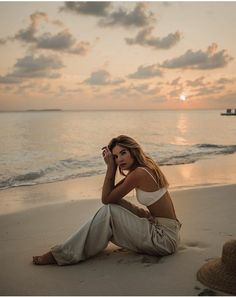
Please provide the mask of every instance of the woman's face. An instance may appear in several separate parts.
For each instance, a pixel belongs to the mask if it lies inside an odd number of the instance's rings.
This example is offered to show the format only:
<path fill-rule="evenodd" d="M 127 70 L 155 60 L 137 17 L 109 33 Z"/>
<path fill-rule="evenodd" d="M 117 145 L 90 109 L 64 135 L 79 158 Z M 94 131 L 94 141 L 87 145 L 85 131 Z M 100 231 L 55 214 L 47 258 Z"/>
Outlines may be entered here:
<path fill-rule="evenodd" d="M 117 145 L 112 149 L 112 154 L 113 154 L 115 161 L 117 165 L 118 166 L 119 166 L 121 170 L 130 170 L 134 164 L 134 159 L 131 155 L 128 149 L 125 148 L 121 146 Z"/>

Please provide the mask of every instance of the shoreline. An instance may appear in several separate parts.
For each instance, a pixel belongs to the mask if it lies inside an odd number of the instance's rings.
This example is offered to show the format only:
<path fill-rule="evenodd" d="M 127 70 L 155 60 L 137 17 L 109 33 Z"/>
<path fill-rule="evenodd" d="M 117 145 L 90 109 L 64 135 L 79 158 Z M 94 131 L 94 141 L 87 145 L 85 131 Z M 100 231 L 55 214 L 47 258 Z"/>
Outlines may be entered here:
<path fill-rule="evenodd" d="M 104 178 L 104 174 L 95 176 L 71 179 L 60 181 L 24 186 L 14 187 L 0 190 L 0 215 L 17 212 L 27 209 L 33 208 L 65 201 L 73 201 L 88 200 L 100 197 Z M 236 161 L 236 154 L 222 156 L 222 155 L 212 158 L 201 160 L 194 163 L 172 166 L 162 166 L 161 169 L 166 176 L 170 184 L 169 191 L 171 193 L 188 189 L 193 189 L 214 187 L 232 185 L 236 183 L 236 169 L 234 165 Z M 134 197 L 134 189 L 127 197 Z M 122 177 L 118 177 L 117 182 L 120 178 Z"/>
<path fill-rule="evenodd" d="M 235 209 L 236 205 L 235 195 L 236 191 L 236 184 L 232 185 L 173 191 L 172 196 L 178 218 L 183 224 L 181 230 L 181 242 L 177 253 L 166 257 L 154 257 L 130 252 L 111 244 L 100 254 L 84 262 L 74 265 L 61 267 L 57 266 L 36 266 L 31 263 L 32 256 L 41 254 L 49 250 L 54 245 L 63 241 L 91 218 L 102 204 L 100 199 L 68 200 L 7 214 L 0 216 L 0 234 L 1 242 L 0 259 L 2 266 L 0 273 L 1 284 L 0 289 L 0 295 L 104 295 L 125 295 L 147 295 L 160 296 L 172 295 L 193 296 L 203 292 L 207 288 L 196 280 L 196 271 L 209 259 L 221 256 L 222 247 L 225 242 L 236 237 Z M 62 191 L 63 187 L 67 188 L 68 184 L 64 183 L 58 190 Z M 226 294 L 213 290 L 217 296 Z M 57 195 L 54 191 L 51 195 Z"/>

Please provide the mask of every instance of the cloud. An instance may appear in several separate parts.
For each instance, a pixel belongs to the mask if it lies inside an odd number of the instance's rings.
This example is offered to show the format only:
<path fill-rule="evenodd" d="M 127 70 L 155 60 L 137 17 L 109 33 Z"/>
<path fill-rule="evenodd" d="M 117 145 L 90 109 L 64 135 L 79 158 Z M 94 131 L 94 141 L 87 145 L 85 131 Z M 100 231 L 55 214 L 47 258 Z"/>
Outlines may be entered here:
<path fill-rule="evenodd" d="M 30 15 L 30 21 L 31 21 L 30 25 L 26 28 L 25 29 L 21 29 L 13 36 L 9 36 L 5 38 L 0 39 L 0 44 L 4 44 L 8 42 L 8 41 L 12 41 L 17 40 L 28 43 L 35 42 L 36 40 L 35 35 L 37 31 L 39 25 L 41 21 L 45 21 L 48 22 L 48 17 L 46 13 L 40 12 L 36 12 Z"/>
<path fill-rule="evenodd" d="M 36 40 L 35 35 L 39 26 L 40 22 L 43 21 L 48 22 L 48 16 L 46 13 L 42 12 L 36 12 L 30 15 L 31 24 L 25 29 L 22 29 L 18 31 L 12 39 L 16 39 L 25 42 L 35 42 Z"/>
<path fill-rule="evenodd" d="M 104 26 L 113 26 L 134 27 L 141 27 L 149 25 L 155 21 L 155 18 L 153 13 L 152 12 L 146 13 L 147 5 L 144 3 L 137 3 L 133 10 L 129 11 L 123 8 L 119 8 L 118 10 L 111 13 L 105 18 L 101 20 L 100 19 L 99 25 Z"/>
<path fill-rule="evenodd" d="M 111 6 L 111 2 L 96 2 L 90 1 L 92 2 L 65 2 L 64 6 L 60 8 L 60 11 L 72 12 L 78 14 L 85 15 L 89 15 L 99 17 L 105 16 L 108 14 L 108 10 Z"/>
<path fill-rule="evenodd" d="M 56 56 L 46 56 L 42 55 L 38 56 L 28 55 L 18 60 L 15 64 L 12 72 L 4 76 L 0 76 L 0 83 L 5 84 L 11 84 L 15 83 L 15 84 L 23 82 L 25 79 L 40 78 L 47 78 L 54 79 L 60 77 L 60 73 L 57 72 L 57 70 L 62 69 L 64 66 L 61 60 Z"/>
<path fill-rule="evenodd" d="M 182 92 L 183 94 L 183 90 L 182 86 L 179 87 L 174 89 L 169 92 L 168 91 L 168 96 L 169 96 L 175 99 L 179 98 L 179 96 Z"/>
<path fill-rule="evenodd" d="M 181 35 L 179 31 L 174 32 L 176 33 L 171 33 L 166 36 L 162 38 L 150 36 L 152 32 L 154 29 L 153 25 L 149 27 L 145 28 L 139 32 L 138 33 L 135 38 L 127 38 L 125 39 L 127 43 L 127 44 L 132 45 L 138 44 L 138 45 L 151 47 L 155 49 L 168 49 L 174 46 L 180 41 L 181 37 Z"/>
<path fill-rule="evenodd" d="M 160 92 L 160 88 L 155 85 L 152 85 L 148 83 L 139 84 L 135 84 L 131 83 L 131 84 L 113 89 L 112 92 L 113 94 L 121 96 L 128 96 L 130 99 L 130 96 L 136 96 L 142 95 L 151 96 L 156 95 Z M 138 97 L 134 97 L 136 98 Z"/>
<path fill-rule="evenodd" d="M 169 84 L 175 86 L 179 84 L 180 84 L 181 78 L 182 77 L 179 77 L 175 79 Z"/>
<path fill-rule="evenodd" d="M 82 55 L 86 54 L 89 49 L 90 44 L 87 42 L 83 42 L 83 41 L 77 44 L 76 45 L 76 40 L 72 35 L 66 28 L 65 30 L 53 35 L 50 33 L 45 33 L 38 37 L 38 38 L 35 43 L 35 47 L 41 49 L 48 49 L 52 50 L 65 52 L 75 54 Z"/>
<path fill-rule="evenodd" d="M 98 25 L 103 27 L 118 26 L 122 26 L 126 28 L 129 27 L 140 27 L 147 26 L 151 24 L 156 20 L 152 12 L 147 12 L 147 3 L 137 3 L 133 9 L 129 10 L 124 7 L 120 7 L 112 11 L 113 6 L 111 2 L 90 2 L 66 2 L 63 7 L 60 8 L 60 11 L 72 12 L 81 15 L 88 15 L 96 17 L 100 19 Z"/>
<path fill-rule="evenodd" d="M 150 86 L 150 84 L 138 84 L 140 85 L 133 86 L 133 90 L 134 90 L 139 93 L 147 95 L 154 95 L 159 93 L 160 91 L 160 89 L 158 87 L 154 86 Z"/>
<path fill-rule="evenodd" d="M 121 79 L 113 80 L 112 81 L 111 77 L 110 73 L 105 70 L 97 70 L 99 71 L 92 72 L 90 77 L 83 82 L 90 85 L 116 85 L 121 83 L 125 81 Z"/>
<path fill-rule="evenodd" d="M 168 60 L 165 60 L 160 66 L 164 68 L 168 68 L 172 69 L 176 68 L 189 69 L 200 69 L 205 70 L 226 67 L 229 62 L 233 60 L 233 57 L 229 56 L 226 49 L 216 52 L 217 48 L 217 46 L 214 42 L 205 52 L 201 50 L 199 50 L 195 52 L 190 49 L 190 50 L 186 51 L 186 53 L 179 57 Z"/>
<path fill-rule="evenodd" d="M 158 67 L 158 65 L 152 65 L 146 66 L 140 65 L 142 66 L 139 66 L 136 72 L 128 76 L 129 78 L 138 79 L 146 79 L 156 77 L 162 77 L 163 73 L 162 72 Z"/>
<path fill-rule="evenodd" d="M 27 28 L 21 29 L 12 37 L 8 37 L 6 40 L 2 39 L 2 43 L 5 43 L 7 39 L 12 41 L 17 40 L 25 43 L 31 45 L 31 50 L 41 49 L 54 51 L 71 54 L 82 55 L 86 55 L 90 48 L 90 43 L 85 41 L 77 42 L 76 38 L 72 35 L 68 29 L 65 29 L 55 34 L 49 33 L 51 32 L 46 32 L 40 35 L 37 35 L 40 23 L 40 22 L 44 21 L 49 23 L 48 16 L 46 13 L 40 12 L 36 12 L 30 15 L 30 19 L 31 23 Z M 64 25 L 61 21 L 55 20 L 50 23 L 59 27 L 64 27 Z"/>
<path fill-rule="evenodd" d="M 196 94 L 195 92 L 194 97 L 200 97 L 198 96 L 202 97 L 208 95 L 219 94 L 226 88 L 223 86 L 217 86 L 214 85 L 206 87 L 201 87 L 197 89 L 196 90 Z"/>
<path fill-rule="evenodd" d="M 22 82 L 23 81 L 19 78 L 14 76 L 13 72 L 12 74 L 8 74 L 5 76 L 0 76 L 0 84 L 8 84 L 6 85 L 13 84 L 18 84 Z"/>
<path fill-rule="evenodd" d="M 235 82 L 236 80 L 236 78 L 229 78 L 223 77 L 219 79 L 215 82 L 218 84 L 223 85 L 231 84 Z"/>
<path fill-rule="evenodd" d="M 206 78 L 203 76 L 200 77 L 194 80 L 187 80 L 186 82 L 186 86 L 194 87 L 205 86 L 205 83 L 202 81 Z"/>

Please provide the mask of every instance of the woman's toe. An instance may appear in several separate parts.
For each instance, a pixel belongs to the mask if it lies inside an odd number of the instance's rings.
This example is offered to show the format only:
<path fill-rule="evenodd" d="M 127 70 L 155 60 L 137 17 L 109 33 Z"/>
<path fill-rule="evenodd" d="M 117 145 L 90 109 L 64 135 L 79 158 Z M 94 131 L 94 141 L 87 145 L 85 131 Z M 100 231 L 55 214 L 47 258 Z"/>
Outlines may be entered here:
<path fill-rule="evenodd" d="M 38 256 L 33 256 L 33 263 L 37 265 L 40 264 L 39 258 L 41 257 Z"/>

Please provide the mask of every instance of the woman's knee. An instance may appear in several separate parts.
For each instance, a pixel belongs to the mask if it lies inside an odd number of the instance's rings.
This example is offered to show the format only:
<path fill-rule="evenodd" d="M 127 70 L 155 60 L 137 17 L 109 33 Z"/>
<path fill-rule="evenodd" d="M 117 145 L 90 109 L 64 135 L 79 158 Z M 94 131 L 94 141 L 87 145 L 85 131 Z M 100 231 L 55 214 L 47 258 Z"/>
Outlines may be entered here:
<path fill-rule="evenodd" d="M 111 213 L 120 206 L 116 205 L 118 204 L 109 203 L 104 205 L 99 209 L 99 212 L 110 213 Z"/>
<path fill-rule="evenodd" d="M 127 216 L 127 213 L 131 213 L 129 211 L 118 204 L 110 203 L 109 204 L 103 205 L 99 210 L 99 215 L 104 216 L 108 216 L 112 217 L 113 222 L 117 221 L 115 220 L 120 220 L 124 215 Z"/>

